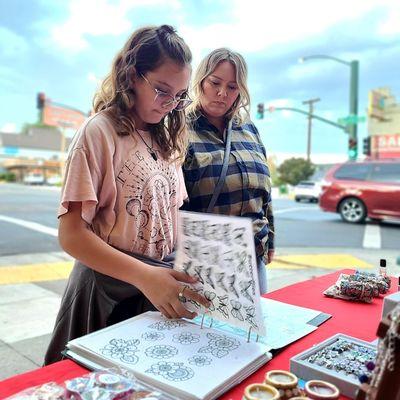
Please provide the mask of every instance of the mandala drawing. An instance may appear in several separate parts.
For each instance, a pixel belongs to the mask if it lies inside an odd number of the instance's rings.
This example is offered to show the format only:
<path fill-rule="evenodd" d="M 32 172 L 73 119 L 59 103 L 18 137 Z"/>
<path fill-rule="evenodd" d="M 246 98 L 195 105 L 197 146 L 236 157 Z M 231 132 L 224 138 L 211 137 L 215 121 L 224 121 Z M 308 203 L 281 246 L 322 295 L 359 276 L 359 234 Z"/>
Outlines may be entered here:
<path fill-rule="evenodd" d="M 154 364 L 147 370 L 144 372 L 162 376 L 165 379 L 172 381 L 184 381 L 193 378 L 195 372 L 191 368 L 184 366 L 184 364 L 180 362 L 172 362 L 162 361 Z"/>
<path fill-rule="evenodd" d="M 243 305 L 239 302 L 235 300 L 230 300 L 231 306 L 232 306 L 231 313 L 234 318 L 236 318 L 241 321 L 244 321 L 243 315 L 241 314 L 240 310 L 242 306 Z"/>
<path fill-rule="evenodd" d="M 177 355 L 178 351 L 175 347 L 167 345 L 156 345 L 148 348 L 145 351 L 146 356 L 151 357 L 149 358 L 163 359 L 167 359 Z"/>
<path fill-rule="evenodd" d="M 188 359 L 189 360 L 189 364 L 194 365 L 198 367 L 202 367 L 211 364 L 212 360 L 210 357 L 203 355 L 195 355 Z"/>
<path fill-rule="evenodd" d="M 164 339 L 165 335 L 163 333 L 159 332 L 146 332 L 141 335 L 141 338 L 147 341 L 159 341 L 163 339 Z"/>
<path fill-rule="evenodd" d="M 149 328 L 155 329 L 159 331 L 167 330 L 171 330 L 176 328 L 178 327 L 182 327 L 186 325 L 184 321 L 178 320 L 165 320 L 163 321 L 159 321 L 150 325 L 149 324 Z"/>
<path fill-rule="evenodd" d="M 173 342 L 179 343 L 183 345 L 189 345 L 194 343 L 198 343 L 200 340 L 200 335 L 189 332 L 181 332 L 181 333 L 173 335 Z"/>
<path fill-rule="evenodd" d="M 210 353 L 214 356 L 220 358 L 227 356 L 229 353 L 239 347 L 240 343 L 237 339 L 233 338 L 227 336 L 214 333 L 207 333 L 207 337 L 209 341 L 208 345 L 199 349 L 198 352 L 201 353 Z"/>
<path fill-rule="evenodd" d="M 99 350 L 103 355 L 131 364 L 136 364 L 139 359 L 135 354 L 138 350 L 138 345 L 141 341 L 137 340 L 111 339 L 109 343 L 103 348 Z"/>

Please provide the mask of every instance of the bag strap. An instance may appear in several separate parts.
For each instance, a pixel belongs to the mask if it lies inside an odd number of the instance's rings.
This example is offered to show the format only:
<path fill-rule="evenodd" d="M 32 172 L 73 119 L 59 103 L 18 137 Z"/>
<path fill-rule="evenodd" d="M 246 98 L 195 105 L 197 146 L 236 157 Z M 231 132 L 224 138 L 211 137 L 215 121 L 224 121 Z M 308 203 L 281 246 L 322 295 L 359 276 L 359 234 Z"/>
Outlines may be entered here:
<path fill-rule="evenodd" d="M 226 139 L 224 156 L 223 163 L 220 176 L 216 185 L 213 195 L 207 208 L 207 212 L 211 213 L 221 192 L 225 179 L 228 167 L 229 161 L 229 157 L 231 149 L 232 125 L 232 120 L 230 120 L 227 127 L 226 132 Z"/>

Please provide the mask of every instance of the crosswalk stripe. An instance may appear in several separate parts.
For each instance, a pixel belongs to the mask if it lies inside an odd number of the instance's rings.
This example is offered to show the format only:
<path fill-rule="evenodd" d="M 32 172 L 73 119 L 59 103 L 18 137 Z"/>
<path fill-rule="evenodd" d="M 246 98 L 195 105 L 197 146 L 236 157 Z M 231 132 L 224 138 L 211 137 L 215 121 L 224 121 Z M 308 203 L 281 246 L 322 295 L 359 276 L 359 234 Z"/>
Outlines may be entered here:
<path fill-rule="evenodd" d="M 365 248 L 380 249 L 381 247 L 381 235 L 380 226 L 377 224 L 366 224 L 365 227 L 363 242 L 363 247 Z"/>
<path fill-rule="evenodd" d="M 58 236 L 58 230 L 38 223 L 24 220 L 16 218 L 10 217 L 4 215 L 0 215 L 0 221 L 2 221 L 18 225 L 38 232 L 50 235 L 56 237 Z"/>

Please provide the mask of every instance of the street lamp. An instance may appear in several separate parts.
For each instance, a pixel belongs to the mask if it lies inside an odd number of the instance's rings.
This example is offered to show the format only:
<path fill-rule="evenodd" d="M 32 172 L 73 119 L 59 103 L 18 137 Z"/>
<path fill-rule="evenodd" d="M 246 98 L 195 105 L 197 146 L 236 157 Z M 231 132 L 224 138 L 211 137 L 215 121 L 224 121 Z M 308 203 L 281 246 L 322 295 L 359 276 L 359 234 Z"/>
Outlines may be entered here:
<path fill-rule="evenodd" d="M 302 57 L 299 60 L 300 64 L 304 62 L 311 59 L 329 59 L 348 66 L 351 70 L 350 83 L 349 115 L 354 118 L 355 118 L 355 122 L 350 124 L 347 129 L 347 131 L 349 134 L 349 140 L 350 140 L 356 143 L 356 151 L 349 151 L 349 158 L 353 160 L 357 158 L 357 125 L 358 103 L 358 87 L 359 65 L 359 60 L 354 60 L 350 62 L 331 56 L 317 54 L 319 55 L 313 55 Z"/>

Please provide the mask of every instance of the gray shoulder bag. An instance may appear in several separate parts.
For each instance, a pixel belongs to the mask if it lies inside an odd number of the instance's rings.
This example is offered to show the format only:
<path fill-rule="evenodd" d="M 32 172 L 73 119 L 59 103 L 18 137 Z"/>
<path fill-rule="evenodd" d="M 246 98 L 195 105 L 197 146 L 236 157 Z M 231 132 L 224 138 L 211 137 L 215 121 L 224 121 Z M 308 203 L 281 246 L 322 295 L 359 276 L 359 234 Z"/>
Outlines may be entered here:
<path fill-rule="evenodd" d="M 215 188 L 214 192 L 207 209 L 207 212 L 211 213 L 219 196 L 223 186 L 225 179 L 228 167 L 229 161 L 229 157 L 231 149 L 232 124 L 232 120 L 230 120 L 226 129 L 226 136 L 225 149 L 223 163 L 221 173 Z"/>

